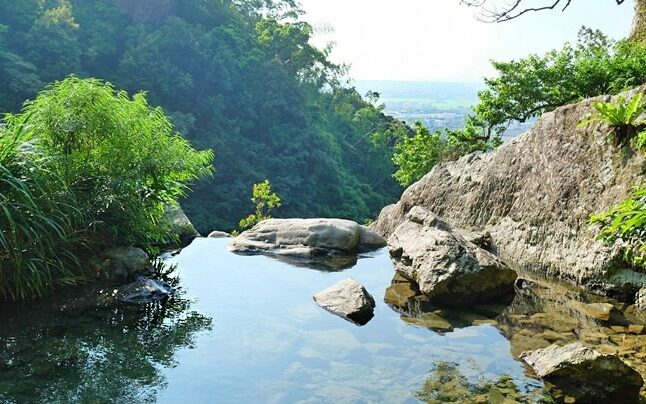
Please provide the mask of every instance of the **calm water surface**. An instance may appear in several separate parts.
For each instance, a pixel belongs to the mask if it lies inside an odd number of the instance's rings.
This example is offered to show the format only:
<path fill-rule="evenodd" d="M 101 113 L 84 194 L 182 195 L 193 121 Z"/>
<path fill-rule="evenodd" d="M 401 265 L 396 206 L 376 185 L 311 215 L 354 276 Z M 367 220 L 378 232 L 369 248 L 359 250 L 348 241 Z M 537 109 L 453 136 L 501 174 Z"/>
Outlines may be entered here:
<path fill-rule="evenodd" d="M 360 258 L 354 267 L 340 272 L 326 272 L 290 265 L 265 256 L 239 256 L 226 251 L 227 239 L 197 239 L 177 256 L 167 259 L 168 263 L 175 264 L 179 293 L 168 302 L 141 307 L 77 308 L 72 303 L 48 302 L 29 308 L 3 307 L 0 315 L 0 402 L 136 402 L 153 401 L 165 403 L 356 402 L 382 402 L 397 403 L 418 402 L 416 396 L 439 362 L 453 363 L 460 374 L 470 381 L 495 380 L 502 374 L 509 374 L 521 390 L 531 390 L 541 386 L 540 382 L 525 376 L 523 365 L 512 357 L 508 340 L 492 325 L 470 326 L 442 334 L 402 322 L 399 314 L 383 302 L 385 289 L 390 285 L 393 269 L 385 249 Z M 358 327 L 319 308 L 312 300 L 312 295 L 347 277 L 361 281 L 377 302 L 374 318 L 365 326 Z"/>

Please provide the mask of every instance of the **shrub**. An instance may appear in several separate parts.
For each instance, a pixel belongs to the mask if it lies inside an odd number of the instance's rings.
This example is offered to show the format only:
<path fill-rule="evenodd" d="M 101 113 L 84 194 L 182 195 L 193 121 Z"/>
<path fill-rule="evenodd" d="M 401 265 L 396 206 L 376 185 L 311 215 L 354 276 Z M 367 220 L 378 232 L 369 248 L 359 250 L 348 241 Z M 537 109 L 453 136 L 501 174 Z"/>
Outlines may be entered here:
<path fill-rule="evenodd" d="M 197 152 L 179 135 L 173 132 L 171 123 L 160 108 L 150 108 L 143 93 L 130 98 L 124 91 L 116 91 L 110 84 L 96 80 L 71 77 L 46 88 L 34 101 L 26 103 L 21 113 L 4 117 L 5 126 L 0 133 L 0 265 L 0 293 L 4 298 L 23 299 L 41 296 L 52 286 L 76 282 L 84 277 L 78 261 L 92 251 L 111 245 L 138 245 L 146 247 L 154 243 L 172 241 L 175 236 L 165 218 L 165 208 L 184 196 L 190 182 L 212 172 L 212 155 L 210 151 Z"/>
<path fill-rule="evenodd" d="M 53 156 L 56 163 L 53 169 L 60 178 L 65 188 L 74 195 L 76 205 L 93 235 L 92 241 L 104 244 L 143 244 L 169 241 L 172 237 L 169 226 L 164 223 L 165 206 L 176 204 L 178 199 L 186 194 L 188 183 L 212 172 L 212 155 L 210 151 L 196 152 L 184 138 L 173 132 L 171 123 L 160 108 L 150 108 L 144 94 L 140 93 L 131 98 L 124 91 L 116 91 L 111 84 L 92 79 L 69 78 L 48 87 L 33 101 L 26 103 L 22 113 L 5 117 L 8 132 L 18 133 L 35 142 L 49 155 Z"/>
<path fill-rule="evenodd" d="M 240 220 L 239 225 L 240 229 L 243 230 L 252 227 L 263 220 L 271 218 L 270 214 L 273 209 L 281 206 L 282 204 L 280 196 L 272 191 L 269 180 L 265 180 L 262 182 L 253 184 L 251 201 L 255 206 L 255 212 Z"/>
<path fill-rule="evenodd" d="M 646 269 L 646 186 L 635 190 L 630 197 L 616 206 L 601 214 L 592 216 L 589 223 L 596 224 L 601 224 L 601 230 L 598 237 L 608 243 L 614 243 L 618 240 L 622 241 L 621 247 L 625 261 L 633 266 L 637 268 Z"/>
<path fill-rule="evenodd" d="M 643 102 L 643 94 L 637 93 L 631 100 L 627 100 L 623 97 L 619 96 L 616 103 L 597 101 L 592 104 L 596 112 L 590 117 L 580 122 L 578 126 L 585 126 L 593 122 L 603 122 L 609 125 L 615 129 L 619 140 L 623 141 L 633 137 L 643 122 L 637 122 L 637 120 L 646 109 L 646 103 Z"/>
<path fill-rule="evenodd" d="M 0 129 L 0 299 L 24 300 L 29 298 L 42 296 L 48 289 L 63 284 L 71 284 L 82 278 L 78 273 L 80 266 L 76 251 L 79 247 L 77 242 L 80 235 L 77 232 L 80 217 L 73 200 L 63 187 L 62 181 L 50 169 L 53 164 L 53 158 L 44 155 L 39 148 L 19 135 L 14 135 Z"/>

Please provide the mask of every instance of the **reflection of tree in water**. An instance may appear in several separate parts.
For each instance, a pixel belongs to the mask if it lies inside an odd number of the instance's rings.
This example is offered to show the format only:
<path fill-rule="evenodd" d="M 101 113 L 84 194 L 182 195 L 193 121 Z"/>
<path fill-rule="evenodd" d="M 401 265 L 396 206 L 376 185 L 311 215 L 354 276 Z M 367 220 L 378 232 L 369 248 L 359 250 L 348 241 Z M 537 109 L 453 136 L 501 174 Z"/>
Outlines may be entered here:
<path fill-rule="evenodd" d="M 461 373 L 456 364 L 447 362 L 438 362 L 422 387 L 415 395 L 419 399 L 425 402 L 434 404 L 445 403 L 502 403 L 509 402 L 532 403 L 554 403 L 554 401 L 544 390 L 540 388 L 529 391 L 521 391 L 509 375 L 500 375 L 497 380 L 483 380 L 471 381 Z"/>
<path fill-rule="evenodd" d="M 167 384 L 161 369 L 176 365 L 174 354 L 179 349 L 192 347 L 194 337 L 197 332 L 210 329 L 212 320 L 194 311 L 190 311 L 191 302 L 178 296 L 163 302 L 139 306 L 122 306 L 90 310 L 79 316 L 50 318 L 45 325 L 42 316 L 31 321 L 34 326 L 15 331 L 9 337 L 4 331 L 0 335 L 0 402 L 134 402 L 154 402 L 157 392 Z"/>

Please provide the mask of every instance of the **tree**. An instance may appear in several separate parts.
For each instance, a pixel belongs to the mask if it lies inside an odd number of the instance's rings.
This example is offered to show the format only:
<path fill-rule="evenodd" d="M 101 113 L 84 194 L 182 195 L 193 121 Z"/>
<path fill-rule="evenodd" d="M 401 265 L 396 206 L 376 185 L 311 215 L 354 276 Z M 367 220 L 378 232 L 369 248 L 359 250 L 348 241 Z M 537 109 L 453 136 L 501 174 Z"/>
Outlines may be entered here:
<path fill-rule="evenodd" d="M 240 220 L 239 225 L 242 230 L 252 227 L 256 224 L 264 220 L 271 218 L 270 214 L 273 209 L 281 206 L 282 204 L 280 196 L 276 193 L 272 191 L 269 180 L 265 180 L 262 182 L 253 184 L 251 201 L 255 206 L 255 212 Z"/>
<path fill-rule="evenodd" d="M 498 0 L 461 0 L 461 3 L 471 7 L 481 7 L 483 20 L 489 22 L 505 22 L 519 17 L 527 13 L 547 10 L 560 9 L 564 11 L 570 6 L 573 0 L 544 0 L 538 4 L 525 0 L 515 0 L 510 2 L 506 1 L 503 3 Z M 618 5 L 624 4 L 625 0 L 612 0 Z M 531 3 L 531 6 L 527 5 Z"/>
<path fill-rule="evenodd" d="M 519 17 L 527 13 L 548 10 L 558 9 L 564 11 L 572 4 L 573 0 L 543 0 L 537 6 L 535 2 L 530 5 L 530 0 L 516 0 L 502 4 L 500 0 L 461 0 L 461 3 L 471 7 L 477 7 L 481 9 L 481 18 L 487 22 L 505 22 Z M 629 37 L 631 41 L 640 42 L 646 42 L 646 0 L 635 0 L 635 13 L 633 21 L 631 33 Z M 612 0 L 618 5 L 625 3 L 625 0 Z"/>

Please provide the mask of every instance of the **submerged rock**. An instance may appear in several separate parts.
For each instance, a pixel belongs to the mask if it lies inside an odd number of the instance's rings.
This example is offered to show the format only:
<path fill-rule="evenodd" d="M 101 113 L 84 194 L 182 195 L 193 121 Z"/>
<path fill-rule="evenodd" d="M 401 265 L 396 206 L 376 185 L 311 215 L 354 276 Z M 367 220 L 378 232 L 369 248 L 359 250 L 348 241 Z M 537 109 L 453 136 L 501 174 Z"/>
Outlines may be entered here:
<path fill-rule="evenodd" d="M 567 301 L 567 306 L 589 318 L 604 322 L 609 322 L 613 324 L 618 324 L 625 321 L 620 311 L 615 308 L 611 303 L 586 303 L 575 301 Z"/>
<path fill-rule="evenodd" d="M 627 146 L 618 144 L 608 134 L 608 127 L 596 124 L 581 128 L 576 125 L 594 110 L 593 103 L 598 100 L 611 101 L 610 97 L 599 97 L 559 108 L 543 115 L 529 132 L 507 142 L 491 153 L 468 155 L 456 161 L 437 165 L 433 170 L 406 190 L 397 204 L 384 208 L 372 228 L 384 237 L 390 237 L 405 220 L 408 212 L 416 206 L 423 206 L 455 227 L 490 233 L 499 256 L 516 269 L 535 271 L 608 293 L 616 291 L 613 285 L 631 284 L 631 299 L 638 287 L 646 287 L 646 276 L 631 276 L 627 269 L 620 277 L 614 276 L 621 265 L 621 252 L 597 239 L 598 229 L 587 224 L 589 216 L 603 211 L 625 199 L 631 191 L 633 185 L 643 179 L 645 159 L 642 153 L 633 153 Z M 646 86 L 621 94 L 628 100 L 638 91 L 644 92 Z"/>
<path fill-rule="evenodd" d="M 360 251 L 367 251 L 383 247 L 387 244 L 384 239 L 371 230 L 352 221 L 339 219 L 269 219 L 261 222 L 251 229 L 244 232 L 234 239 L 229 246 L 230 250 L 239 253 L 259 253 L 306 258 L 319 257 L 333 255 L 354 254 Z"/>
<path fill-rule="evenodd" d="M 320 306 L 326 310 L 332 313 L 348 320 L 358 325 L 366 325 L 374 315 L 373 313 L 375 305 L 374 299 L 360 283 L 351 279 L 346 279 L 339 282 L 331 287 L 320 292 L 313 296 L 314 301 Z"/>
<path fill-rule="evenodd" d="M 150 260 L 148 254 L 140 248 L 134 247 L 116 247 L 103 251 L 99 256 L 98 272 L 104 279 L 125 281 L 135 275 L 147 272 L 150 268 Z"/>
<path fill-rule="evenodd" d="M 638 373 L 615 356 L 601 353 L 586 347 L 580 343 L 572 343 L 562 347 L 555 345 L 521 354 L 521 359 L 531 366 L 537 375 L 572 397 L 581 403 L 597 403 L 601 402 L 616 403 L 639 403 L 639 390 L 643 384 L 643 379 Z"/>
<path fill-rule="evenodd" d="M 388 241 L 391 255 L 396 271 L 417 283 L 419 290 L 433 302 L 448 305 L 463 305 L 491 300 L 512 292 L 516 273 L 493 254 L 470 242 L 440 218 L 422 207 L 414 207 L 407 215 L 405 221 L 398 226 Z"/>
<path fill-rule="evenodd" d="M 154 279 L 145 279 L 122 286 L 114 290 L 111 296 L 118 301 L 123 303 L 136 304 L 144 304 L 166 299 L 174 292 L 174 288 L 162 281 Z"/>

